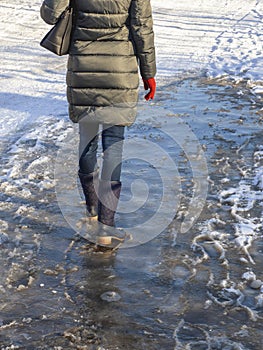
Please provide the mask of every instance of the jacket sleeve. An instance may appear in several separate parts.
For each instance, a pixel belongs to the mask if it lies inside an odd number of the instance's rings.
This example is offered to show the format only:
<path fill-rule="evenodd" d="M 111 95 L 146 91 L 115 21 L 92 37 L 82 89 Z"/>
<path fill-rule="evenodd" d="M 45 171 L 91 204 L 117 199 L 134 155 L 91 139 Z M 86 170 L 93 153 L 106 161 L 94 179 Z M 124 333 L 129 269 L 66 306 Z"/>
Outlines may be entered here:
<path fill-rule="evenodd" d="M 40 13 L 41 17 L 46 23 L 51 24 L 55 24 L 59 18 L 60 16 L 69 5 L 70 0 L 44 0 L 40 9 Z"/>
<path fill-rule="evenodd" d="M 131 32 L 135 47 L 136 54 L 139 60 L 140 70 L 141 76 L 145 79 L 153 78 L 156 73 L 156 61 L 155 57 L 154 36 L 153 28 L 152 11 L 150 0 L 132 0 L 130 10 L 130 26 Z"/>

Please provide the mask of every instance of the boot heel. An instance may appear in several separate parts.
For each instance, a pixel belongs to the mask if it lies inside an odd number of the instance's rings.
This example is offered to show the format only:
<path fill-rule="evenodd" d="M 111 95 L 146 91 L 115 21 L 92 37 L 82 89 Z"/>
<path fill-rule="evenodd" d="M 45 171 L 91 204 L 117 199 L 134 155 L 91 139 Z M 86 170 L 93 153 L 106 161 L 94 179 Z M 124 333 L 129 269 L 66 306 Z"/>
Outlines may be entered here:
<path fill-rule="evenodd" d="M 103 237 L 98 237 L 97 240 L 97 244 L 100 245 L 104 246 L 108 246 L 112 244 L 112 237 L 110 236 L 107 236 Z"/>

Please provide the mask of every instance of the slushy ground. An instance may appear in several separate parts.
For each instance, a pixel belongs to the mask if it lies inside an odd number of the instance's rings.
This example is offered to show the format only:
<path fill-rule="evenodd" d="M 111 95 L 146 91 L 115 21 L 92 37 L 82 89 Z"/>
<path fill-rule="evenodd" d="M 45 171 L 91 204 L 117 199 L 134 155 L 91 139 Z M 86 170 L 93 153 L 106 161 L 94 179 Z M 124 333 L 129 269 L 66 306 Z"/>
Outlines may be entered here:
<path fill-rule="evenodd" d="M 134 238 L 113 254 L 96 252 L 84 237 L 92 236 L 85 223 L 85 209 L 77 181 L 77 156 L 78 130 L 68 121 L 65 91 L 66 57 L 56 57 L 39 46 L 39 42 L 50 27 L 41 21 L 39 14 L 40 0 L 1 0 L 0 63 L 0 141 L 1 159 L 0 182 L 0 349 L 85 349 L 92 350 L 213 349 L 224 350 L 239 349 L 262 350 L 262 328 L 262 192 L 263 188 L 262 85 L 262 0 L 200 0 L 196 1 L 152 0 L 157 56 L 157 95 L 153 103 L 144 104 L 141 90 L 137 123 L 126 131 L 126 149 L 122 177 L 123 187 L 116 223 Z"/>
<path fill-rule="evenodd" d="M 65 188 L 70 187 L 77 177 L 74 166 L 75 149 L 63 158 L 57 156 L 70 135 L 76 148 L 78 138 L 77 129 L 65 118 L 50 115 L 42 118 L 2 140 L 1 194 L 0 277 L 0 339 L 1 349 L 130 349 L 199 349 L 241 349 L 260 350 L 263 342 L 262 329 L 262 220 L 263 160 L 262 115 L 260 96 L 255 96 L 242 85 L 231 86 L 225 83 L 198 78 L 185 77 L 164 80 L 154 102 L 140 109 L 137 122 L 126 131 L 126 140 L 136 139 L 158 145 L 164 153 L 156 156 L 155 163 L 151 164 L 152 156 L 146 147 L 144 159 L 136 159 L 137 150 L 133 149 L 134 159 L 124 161 L 122 177 L 123 187 L 120 208 L 125 208 L 125 200 L 132 198 L 131 185 L 134 177 L 145 181 L 150 191 L 146 202 L 134 215 L 118 213 L 116 223 L 131 232 L 135 225 L 137 234 L 144 225 L 152 235 L 146 243 L 120 249 L 113 253 L 97 252 L 92 245 L 67 222 L 56 196 L 58 186 L 54 168 L 64 162 L 73 170 L 64 183 Z M 180 138 L 173 128 L 188 127 L 184 140 L 185 144 L 195 135 L 200 146 L 197 160 L 205 159 L 206 168 L 201 169 L 207 193 L 201 193 L 202 209 L 187 232 L 182 232 L 181 225 L 187 215 L 197 181 L 186 147 L 182 147 L 176 142 Z M 163 199 L 163 190 L 159 172 L 163 167 L 165 156 L 173 159 L 175 180 L 173 190 L 178 200 L 175 217 L 161 233 L 158 226 L 148 227 L 147 223 Z M 84 204 L 72 201 L 63 206 L 66 215 L 77 218 L 85 214 Z M 173 208 L 167 202 L 167 216 Z M 167 130 L 171 131 L 173 137 L 168 135 Z"/>

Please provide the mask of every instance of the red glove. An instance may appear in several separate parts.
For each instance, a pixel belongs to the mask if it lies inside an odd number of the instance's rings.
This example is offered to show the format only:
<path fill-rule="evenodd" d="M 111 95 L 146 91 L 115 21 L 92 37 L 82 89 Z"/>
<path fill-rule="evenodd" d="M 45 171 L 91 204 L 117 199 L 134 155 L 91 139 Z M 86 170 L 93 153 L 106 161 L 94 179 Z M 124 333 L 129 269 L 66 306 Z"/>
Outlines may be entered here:
<path fill-rule="evenodd" d="M 156 90 L 156 82 L 154 78 L 151 78 L 147 79 L 143 79 L 144 85 L 144 89 L 146 90 L 150 89 L 150 91 L 145 97 L 146 101 L 148 101 L 150 99 L 154 99 L 154 97 Z"/>

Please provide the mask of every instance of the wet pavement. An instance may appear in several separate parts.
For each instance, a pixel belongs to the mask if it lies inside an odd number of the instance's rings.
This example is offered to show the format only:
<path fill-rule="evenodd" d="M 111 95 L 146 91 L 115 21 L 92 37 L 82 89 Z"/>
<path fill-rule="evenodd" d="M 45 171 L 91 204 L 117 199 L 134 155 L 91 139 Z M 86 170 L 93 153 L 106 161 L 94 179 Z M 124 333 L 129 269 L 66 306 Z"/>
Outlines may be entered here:
<path fill-rule="evenodd" d="M 145 140 L 161 148 L 164 152 L 154 158 L 146 151 L 143 160 L 134 149 L 134 158 L 125 159 L 122 178 L 124 186 L 120 209 L 132 197 L 131 184 L 136 178 L 148 184 L 147 200 L 140 209 L 130 213 L 118 212 L 117 224 L 131 232 L 136 230 L 136 244 L 114 252 L 99 252 L 85 239 L 73 229 L 85 212 L 83 204 L 74 200 L 61 204 L 58 181 L 68 188 L 74 183 L 74 150 L 64 158 L 58 155 L 65 139 L 71 137 L 75 146 L 77 137 L 76 129 L 66 119 L 53 116 L 40 118 L 37 122 L 1 141 L 2 167 L 0 177 L 1 198 L 0 272 L 0 343 L 1 349 L 90 349 L 102 350 L 133 349 L 191 349 L 195 350 L 218 349 L 239 349 L 260 350 L 263 342 L 262 326 L 263 296 L 262 258 L 263 142 L 262 129 L 263 117 L 261 97 L 253 95 L 242 85 L 231 86 L 226 83 L 189 78 L 164 82 L 156 99 L 149 108 L 141 107 L 137 124 L 127 130 L 127 140 Z M 149 221 L 159 207 L 159 202 L 167 200 L 167 217 L 173 213 L 173 208 L 167 198 L 163 198 L 162 177 L 160 173 L 165 156 L 174 160 L 174 169 L 168 167 L 167 174 L 174 176 L 173 188 L 177 209 L 175 218 L 164 230 Z M 200 193 L 195 202 L 191 202 L 199 179 L 193 170 L 193 158 L 189 157 L 187 145 L 195 135 L 199 141 L 199 159 L 207 161 L 200 171 L 206 193 Z M 199 197 L 201 205 L 190 229 L 183 232 L 182 223 Z M 73 171 L 58 179 L 54 170 L 60 164 Z M 185 147 L 178 140 L 180 135 L 173 130 L 187 130 L 190 134 L 184 135 Z M 151 234 L 145 240 L 144 231 Z"/>

